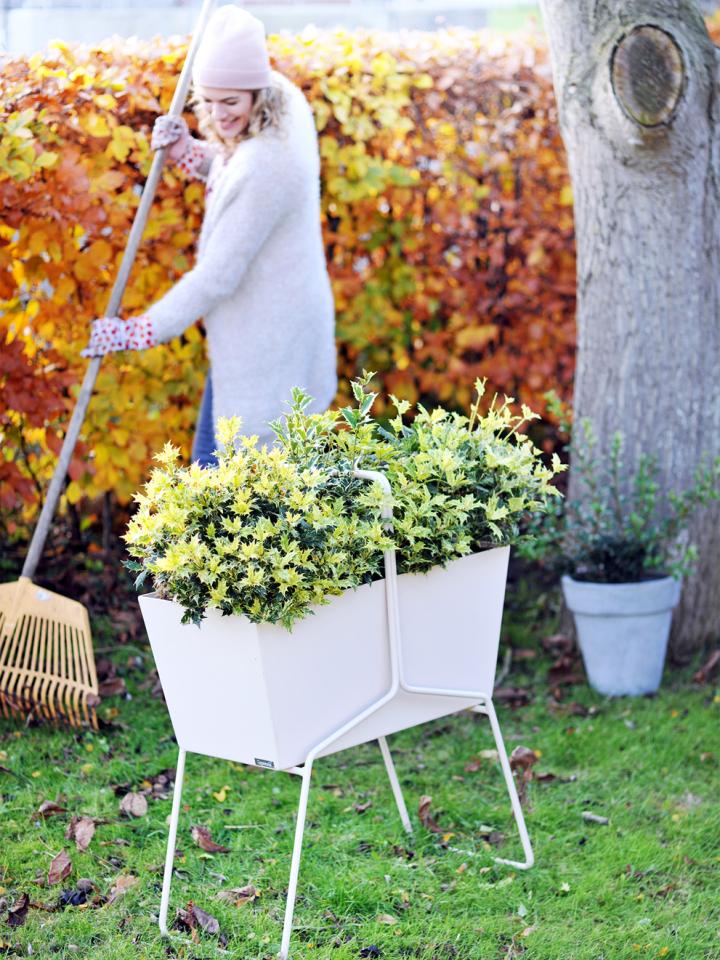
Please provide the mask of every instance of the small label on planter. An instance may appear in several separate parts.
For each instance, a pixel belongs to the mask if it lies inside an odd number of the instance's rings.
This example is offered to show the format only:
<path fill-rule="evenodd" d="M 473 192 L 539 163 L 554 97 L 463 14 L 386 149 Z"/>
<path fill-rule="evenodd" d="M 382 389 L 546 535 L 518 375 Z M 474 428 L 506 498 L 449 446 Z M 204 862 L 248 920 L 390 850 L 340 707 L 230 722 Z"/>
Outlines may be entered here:
<path fill-rule="evenodd" d="M 259 758 L 255 758 L 255 764 L 260 767 L 266 767 L 264 768 L 274 769 L 275 766 L 273 761 Z"/>

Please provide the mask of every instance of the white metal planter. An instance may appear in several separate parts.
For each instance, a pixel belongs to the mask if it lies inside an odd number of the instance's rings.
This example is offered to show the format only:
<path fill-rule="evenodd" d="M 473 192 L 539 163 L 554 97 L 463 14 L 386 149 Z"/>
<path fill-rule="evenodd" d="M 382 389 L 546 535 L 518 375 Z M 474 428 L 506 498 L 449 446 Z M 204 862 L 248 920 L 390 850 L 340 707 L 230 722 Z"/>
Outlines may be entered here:
<path fill-rule="evenodd" d="M 160 914 L 160 929 L 167 934 L 167 914 L 186 751 L 190 751 L 296 774 L 303 778 L 280 957 L 288 956 L 303 833 L 313 763 L 317 758 L 378 738 L 403 825 L 410 832 L 411 826 L 385 737 L 393 732 L 471 707 L 489 717 L 525 856 L 522 862 L 495 859 L 525 870 L 533 864 L 533 855 L 491 697 L 496 665 L 509 552 L 505 546 L 465 557 L 423 575 L 396 575 L 394 550 L 385 554 L 385 579 L 339 596 L 288 631 L 283 628 L 211 612 L 199 627 L 181 624 L 182 609 L 176 604 L 150 595 L 139 600 L 179 747 L 179 753 Z M 383 475 L 358 470 L 356 475 L 389 487 Z"/>
<path fill-rule="evenodd" d="M 598 692 L 611 696 L 640 695 L 656 692 L 660 686 L 672 619 L 672 611 L 680 599 L 681 584 L 670 576 L 634 583 L 611 584 L 579 581 L 564 575 L 562 585 L 566 603 L 574 616 L 580 648 L 590 684 Z"/>
<path fill-rule="evenodd" d="M 291 633 L 279 625 L 254 624 L 242 616 L 224 617 L 212 610 L 199 627 L 181 624 L 182 608 L 176 603 L 146 595 L 139 600 L 178 743 L 184 750 L 282 770 L 304 762 L 311 748 L 379 698 L 389 688 L 391 676 L 384 582 L 377 582 L 339 596 L 296 625 Z M 405 678 L 413 685 L 492 690 L 500 630 L 509 548 L 499 548 L 459 559 L 426 575 L 401 575 L 397 581 L 401 614 L 401 655 Z M 329 754 L 473 705 L 477 700 L 434 695 L 418 696 L 399 690 L 394 698 L 342 737 L 329 744 L 319 755 Z"/>

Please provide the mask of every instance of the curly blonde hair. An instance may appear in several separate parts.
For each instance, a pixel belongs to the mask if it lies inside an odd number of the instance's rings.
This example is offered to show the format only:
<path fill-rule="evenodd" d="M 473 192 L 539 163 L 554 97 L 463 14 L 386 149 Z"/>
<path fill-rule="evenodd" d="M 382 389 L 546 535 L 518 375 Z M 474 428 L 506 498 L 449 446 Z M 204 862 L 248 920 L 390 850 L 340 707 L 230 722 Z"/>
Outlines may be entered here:
<path fill-rule="evenodd" d="M 193 91 L 191 105 L 197 118 L 199 131 L 205 140 L 216 145 L 226 152 L 232 152 L 237 143 L 252 138 L 268 128 L 281 129 L 282 121 L 287 109 L 287 99 L 285 93 L 279 85 L 275 84 L 252 92 L 253 100 L 248 123 L 244 130 L 229 142 L 224 140 L 217 134 L 209 111 L 197 91 Z"/>

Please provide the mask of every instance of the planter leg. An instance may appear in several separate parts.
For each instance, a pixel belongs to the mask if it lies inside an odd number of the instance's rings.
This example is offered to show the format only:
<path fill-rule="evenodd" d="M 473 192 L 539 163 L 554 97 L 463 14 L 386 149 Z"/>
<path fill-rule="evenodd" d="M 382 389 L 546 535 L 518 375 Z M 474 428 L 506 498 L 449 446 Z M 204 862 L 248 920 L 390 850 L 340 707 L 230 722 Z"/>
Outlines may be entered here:
<path fill-rule="evenodd" d="M 279 960 L 287 960 L 289 953 L 289 949 L 297 890 L 297 885 L 302 847 L 311 777 L 312 771 L 312 760 L 307 760 L 300 773 L 302 780 L 290 874 L 281 946 L 278 956 Z"/>
<path fill-rule="evenodd" d="M 378 741 L 400 816 L 404 828 L 407 833 L 412 833 L 412 827 L 405 802 L 390 752 L 385 737 L 379 737 Z"/>
<path fill-rule="evenodd" d="M 176 838 L 184 774 L 186 751 L 180 748 L 178 756 L 171 814 L 162 889 L 159 922 L 160 931 L 163 936 L 168 936 L 167 918 L 171 883 L 174 863 Z"/>
<path fill-rule="evenodd" d="M 476 712 L 484 712 L 489 718 L 500 762 L 511 802 L 513 812 L 526 860 L 521 862 L 495 857 L 495 862 L 505 864 L 523 870 L 530 869 L 534 863 L 534 855 L 526 827 L 522 809 L 509 763 L 504 743 L 492 700 L 488 698 L 482 705 L 482 709 Z"/>

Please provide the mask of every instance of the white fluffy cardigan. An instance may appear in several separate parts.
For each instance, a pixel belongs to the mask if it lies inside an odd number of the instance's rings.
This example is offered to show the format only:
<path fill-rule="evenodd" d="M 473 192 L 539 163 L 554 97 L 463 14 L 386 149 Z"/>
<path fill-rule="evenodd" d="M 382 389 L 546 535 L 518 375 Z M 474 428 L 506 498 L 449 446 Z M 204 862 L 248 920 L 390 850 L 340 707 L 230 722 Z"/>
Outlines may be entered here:
<path fill-rule="evenodd" d="M 337 383 L 333 300 L 327 271 L 320 222 L 320 169 L 317 135 L 311 110 L 301 90 L 275 71 L 272 76 L 285 92 L 288 108 L 280 130 L 269 129 L 240 143 L 223 168 L 221 158 L 215 157 L 211 174 L 213 188 L 208 198 L 194 267 L 147 311 L 159 340 L 164 342 L 178 335 L 199 318 L 204 318 L 212 373 L 214 418 L 238 415 L 243 418 L 243 432 L 270 439 L 267 422 L 283 413 L 293 386 L 303 386 L 315 399 L 314 410 L 325 410 L 334 397 Z"/>

